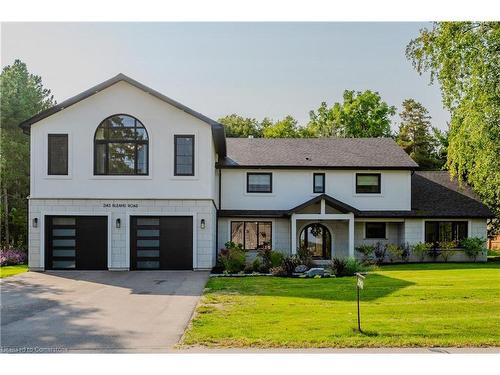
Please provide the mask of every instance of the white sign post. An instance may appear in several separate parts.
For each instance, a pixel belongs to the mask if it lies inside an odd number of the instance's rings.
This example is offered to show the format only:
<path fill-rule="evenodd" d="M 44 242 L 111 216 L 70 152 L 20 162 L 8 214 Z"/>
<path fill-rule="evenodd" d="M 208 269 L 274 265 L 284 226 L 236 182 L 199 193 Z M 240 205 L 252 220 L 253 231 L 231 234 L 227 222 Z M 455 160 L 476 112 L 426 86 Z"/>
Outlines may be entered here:
<path fill-rule="evenodd" d="M 365 276 L 359 273 L 356 273 L 357 281 L 357 312 L 358 324 L 358 328 L 359 332 L 362 332 L 360 322 L 360 289 L 363 289 L 364 287 L 364 282 Z"/>

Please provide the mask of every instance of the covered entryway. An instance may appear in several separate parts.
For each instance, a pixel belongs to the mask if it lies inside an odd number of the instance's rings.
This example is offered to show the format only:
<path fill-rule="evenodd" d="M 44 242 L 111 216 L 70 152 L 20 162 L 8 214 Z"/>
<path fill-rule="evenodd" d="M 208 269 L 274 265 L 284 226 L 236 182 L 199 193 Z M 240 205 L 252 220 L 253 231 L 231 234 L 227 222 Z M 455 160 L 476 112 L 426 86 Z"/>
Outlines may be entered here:
<path fill-rule="evenodd" d="M 357 209 L 331 197 L 325 194 L 322 194 L 290 210 L 291 216 L 291 248 L 292 254 L 295 254 L 298 248 L 306 247 L 313 253 L 313 257 L 319 261 L 325 261 L 329 260 L 334 256 L 354 256 L 354 215 L 359 212 Z M 335 247 L 335 253 L 332 251 Z"/>
<path fill-rule="evenodd" d="M 45 269 L 49 270 L 66 269 L 91 270 L 107 270 L 108 219 L 107 216 L 45 216 L 46 227 L 45 258 Z"/>
<path fill-rule="evenodd" d="M 190 216 L 131 216 L 131 235 L 130 268 L 134 270 L 193 270 L 193 218 Z"/>
<path fill-rule="evenodd" d="M 331 259 L 332 249 L 332 241 L 331 234 L 329 230 L 326 226 L 319 223 L 313 223 L 308 225 L 301 231 L 299 239 L 301 248 L 307 248 L 310 252 L 314 259 L 324 260 Z"/>

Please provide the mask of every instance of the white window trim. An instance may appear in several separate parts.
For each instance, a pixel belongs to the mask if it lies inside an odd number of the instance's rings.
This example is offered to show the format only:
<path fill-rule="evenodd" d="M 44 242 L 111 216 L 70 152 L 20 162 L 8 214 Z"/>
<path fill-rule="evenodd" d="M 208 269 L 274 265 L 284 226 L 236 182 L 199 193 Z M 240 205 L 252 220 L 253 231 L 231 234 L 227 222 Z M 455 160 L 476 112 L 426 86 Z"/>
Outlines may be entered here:
<path fill-rule="evenodd" d="M 423 219 L 422 220 L 422 233 L 421 242 L 425 242 L 425 222 L 428 221 L 458 221 L 467 222 L 467 238 L 470 238 L 471 236 L 472 225 L 472 221 L 468 219 L 464 219 L 444 218 L 431 218 L 427 219 L 425 218 Z"/>
<path fill-rule="evenodd" d="M 275 171 L 271 170 L 245 170 L 243 174 L 243 195 L 247 196 L 260 197 L 275 197 L 276 195 L 275 190 L 276 192 L 276 185 L 275 183 L 277 179 L 275 179 Z M 248 180 L 247 174 L 250 173 L 259 173 L 266 174 L 271 173 L 271 182 L 272 192 L 247 192 L 248 188 L 247 184 Z"/>
<path fill-rule="evenodd" d="M 168 173 L 170 180 L 199 180 L 199 145 L 200 139 L 198 130 L 183 131 L 179 131 L 171 132 L 169 137 L 170 139 L 171 150 L 168 151 L 172 159 L 168 159 L 169 166 Z M 175 135 L 190 135 L 194 136 L 194 176 L 175 176 Z"/>
<path fill-rule="evenodd" d="M 271 234 L 272 240 L 271 242 L 272 250 L 276 249 L 275 243 L 276 245 L 276 241 L 275 234 L 276 224 L 275 219 L 269 218 L 268 219 L 264 218 L 229 218 L 228 223 L 228 232 L 227 230 L 228 236 L 228 241 L 232 241 L 231 223 L 236 221 L 243 222 L 247 221 L 248 222 L 271 222 L 271 228 L 272 232 Z M 252 251 L 254 252 L 258 250 L 248 250 L 249 252 Z"/>
<path fill-rule="evenodd" d="M 94 146 L 94 140 L 95 132 L 99 124 L 98 124 L 93 128 L 91 129 L 89 142 L 91 151 L 89 157 L 89 167 L 90 165 L 89 174 L 89 179 L 94 180 L 149 180 L 153 179 L 153 151 L 152 139 L 154 139 L 153 133 L 155 132 L 144 125 L 147 131 L 148 135 L 148 175 L 94 175 L 94 157 L 95 153 Z"/>
<path fill-rule="evenodd" d="M 48 131 L 44 133 L 44 156 L 43 160 L 45 161 L 44 165 L 44 169 L 43 178 L 49 180 L 69 180 L 73 178 L 72 174 L 73 168 L 73 149 L 72 136 L 70 131 L 64 130 L 66 131 Z M 61 134 L 66 134 L 68 137 L 68 175 L 48 175 L 48 164 L 49 160 L 48 149 L 48 139 L 49 135 L 58 135 Z"/>
<path fill-rule="evenodd" d="M 353 174 L 352 178 L 353 184 L 352 182 L 353 190 L 352 188 L 353 193 L 353 197 L 371 197 L 384 198 L 384 175 L 382 171 L 380 170 L 356 170 Z M 356 175 L 359 174 L 363 174 L 365 173 L 380 174 L 380 193 L 356 193 Z"/>
<path fill-rule="evenodd" d="M 387 240 L 389 239 L 387 235 L 388 229 L 387 222 L 383 220 L 374 221 L 376 220 L 372 221 L 367 221 L 363 222 L 363 240 Z M 371 223 L 375 222 L 378 223 L 382 222 L 385 223 L 385 238 L 367 238 L 366 233 L 366 224 L 371 222 Z"/>

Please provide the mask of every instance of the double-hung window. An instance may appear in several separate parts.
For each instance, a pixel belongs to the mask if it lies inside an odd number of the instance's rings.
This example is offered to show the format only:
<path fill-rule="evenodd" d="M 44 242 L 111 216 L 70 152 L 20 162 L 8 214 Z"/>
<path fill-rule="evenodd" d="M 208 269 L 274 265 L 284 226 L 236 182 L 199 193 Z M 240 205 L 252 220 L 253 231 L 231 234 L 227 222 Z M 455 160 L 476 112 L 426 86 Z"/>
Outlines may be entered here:
<path fill-rule="evenodd" d="M 356 194 L 381 194 L 381 177 L 380 173 L 356 173 Z"/>
<path fill-rule="evenodd" d="M 325 193 L 325 174 L 323 173 L 314 173 L 313 176 L 313 192 L 316 193 Z"/>
<path fill-rule="evenodd" d="M 248 172 L 247 175 L 247 193 L 272 193 L 272 173 L 252 173 Z"/>
<path fill-rule="evenodd" d="M 175 176 L 194 176 L 195 172 L 194 171 L 195 165 L 194 160 L 194 135 L 175 135 L 174 139 L 175 158 L 174 173 Z"/>
<path fill-rule="evenodd" d="M 68 175 L 68 134 L 48 134 L 48 168 L 47 175 Z"/>

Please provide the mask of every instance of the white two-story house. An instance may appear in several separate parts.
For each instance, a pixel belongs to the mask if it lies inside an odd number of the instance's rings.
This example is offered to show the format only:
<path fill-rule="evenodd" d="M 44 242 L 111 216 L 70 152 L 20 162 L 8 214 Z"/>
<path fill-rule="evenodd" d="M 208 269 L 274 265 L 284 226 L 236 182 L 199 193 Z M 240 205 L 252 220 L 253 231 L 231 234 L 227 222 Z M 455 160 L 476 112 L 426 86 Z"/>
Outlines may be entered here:
<path fill-rule="evenodd" d="M 417 172 L 418 166 L 392 139 L 226 139 L 222 125 L 144 85 L 121 74 L 27 120 L 20 125 L 31 139 L 31 181 L 29 201 L 29 267 L 33 270 L 66 269 L 104 270 L 169 269 L 209 269 L 215 265 L 218 251 L 228 241 L 240 243 L 250 252 L 266 247 L 292 254 L 301 246 L 309 247 L 318 261 L 326 261 L 335 256 L 356 256 L 355 247 L 362 243 L 409 244 L 425 241 L 459 240 L 470 236 L 486 238 L 486 220 L 493 215 L 466 186 L 460 187 L 444 172 Z"/>

